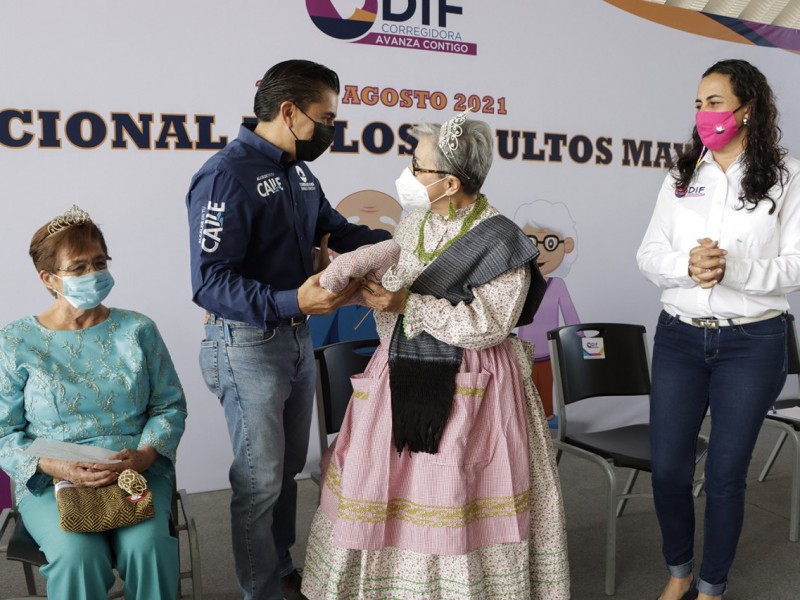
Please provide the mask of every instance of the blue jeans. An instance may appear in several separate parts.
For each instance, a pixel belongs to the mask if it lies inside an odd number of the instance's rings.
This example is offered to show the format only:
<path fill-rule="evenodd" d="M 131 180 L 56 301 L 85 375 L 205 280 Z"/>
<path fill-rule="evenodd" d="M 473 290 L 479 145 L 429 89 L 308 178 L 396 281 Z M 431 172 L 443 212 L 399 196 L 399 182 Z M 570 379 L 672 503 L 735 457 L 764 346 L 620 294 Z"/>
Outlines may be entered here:
<path fill-rule="evenodd" d="M 709 329 L 694 327 L 663 311 L 659 318 L 653 353 L 650 419 L 652 459 L 652 481 L 655 505 L 663 540 L 663 554 L 672 577 L 687 577 L 692 573 L 695 518 L 692 492 L 695 446 L 704 416 L 710 407 L 711 430 L 705 468 L 707 498 L 704 527 L 704 549 L 698 584 L 699 591 L 711 595 L 723 594 L 742 527 L 747 473 L 753 450 L 765 416 L 784 384 L 787 370 L 786 320 L 784 315 L 754 323 Z"/>
<path fill-rule="evenodd" d="M 304 467 L 307 453 L 316 377 L 316 370 L 309 330 L 306 324 L 293 326 L 282 324 L 272 329 L 264 329 L 245 323 L 212 317 L 205 326 L 206 339 L 201 343 L 200 364 L 205 382 L 220 400 L 225 414 L 234 455 L 229 477 L 232 489 L 231 512 L 233 552 L 237 579 L 246 600 L 281 600 L 280 578 L 294 569 L 289 550 L 295 541 L 297 486 L 294 478 Z"/>

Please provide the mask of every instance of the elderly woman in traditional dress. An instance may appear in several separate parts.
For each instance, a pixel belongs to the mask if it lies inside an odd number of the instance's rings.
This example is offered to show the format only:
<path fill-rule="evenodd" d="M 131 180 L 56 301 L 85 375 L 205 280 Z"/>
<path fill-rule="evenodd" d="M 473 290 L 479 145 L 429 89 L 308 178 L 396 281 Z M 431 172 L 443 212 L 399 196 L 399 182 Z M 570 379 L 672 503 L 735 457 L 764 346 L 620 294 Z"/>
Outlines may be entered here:
<path fill-rule="evenodd" d="M 555 460 L 542 408 L 530 377 L 533 360 L 531 347 L 509 333 L 515 326 L 529 322 L 544 292 L 544 282 L 536 266 L 537 249 L 513 222 L 499 214 L 480 191 L 492 161 L 492 133 L 488 125 L 460 114 L 443 125 L 421 125 L 416 128 L 418 143 L 410 165 L 396 182 L 400 201 L 408 212 L 396 229 L 395 240 L 401 247 L 400 259 L 379 281 L 365 280 L 363 297 L 374 310 L 381 343 L 364 373 L 353 378 L 354 394 L 326 470 L 320 507 L 312 524 L 302 592 L 310 598 L 529 598 L 553 600 L 569 598 L 569 579 L 563 510 Z"/>
<path fill-rule="evenodd" d="M 39 569 L 47 581 L 48 596 L 73 600 L 105 598 L 115 579 L 111 566 L 115 566 L 124 582 L 125 599 L 172 599 L 177 596 L 179 573 L 177 542 L 168 529 L 176 448 L 183 432 L 186 413 L 185 397 L 169 354 L 154 322 L 143 315 L 102 305 L 114 282 L 108 268 L 109 255 L 103 234 L 84 211 L 75 207 L 41 227 L 33 236 L 29 251 L 44 287 L 55 297 L 55 302 L 41 314 L 24 317 L 0 329 L 0 468 L 13 478 L 20 515 L 49 562 Z M 79 487 L 97 488 L 113 484 L 126 468 L 144 475 L 155 509 L 155 517 L 135 524 L 101 533 L 78 533 L 61 530 L 53 479 L 66 480 Z M 117 450 L 110 465 L 31 456 L 24 451 L 39 437 Z"/>

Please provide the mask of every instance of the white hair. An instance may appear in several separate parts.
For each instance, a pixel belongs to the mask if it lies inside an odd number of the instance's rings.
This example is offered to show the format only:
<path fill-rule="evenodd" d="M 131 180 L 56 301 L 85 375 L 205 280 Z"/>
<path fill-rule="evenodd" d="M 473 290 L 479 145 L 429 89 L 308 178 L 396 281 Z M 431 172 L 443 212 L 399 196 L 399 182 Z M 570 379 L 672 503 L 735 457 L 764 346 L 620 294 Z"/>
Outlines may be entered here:
<path fill-rule="evenodd" d="M 457 137 L 458 143 L 452 150 L 449 156 L 444 154 L 438 142 L 440 137 L 442 126 L 434 123 L 421 123 L 414 126 L 411 133 L 419 140 L 425 137 L 429 138 L 433 141 L 431 158 L 436 168 L 454 173 L 461 181 L 461 188 L 469 195 L 479 193 L 491 167 L 493 156 L 493 136 L 492 131 L 488 124 L 482 121 L 467 118 L 460 126 L 461 134 Z"/>
<path fill-rule="evenodd" d="M 559 234 L 563 239 L 572 238 L 574 242 L 574 247 L 572 253 L 565 253 L 562 262 L 556 270 L 549 274 L 550 277 L 566 277 L 578 256 L 577 247 L 577 232 L 575 228 L 575 223 L 566 205 L 562 202 L 551 202 L 539 199 L 519 206 L 516 211 L 513 219 L 520 228 L 529 227 L 549 229 Z"/>

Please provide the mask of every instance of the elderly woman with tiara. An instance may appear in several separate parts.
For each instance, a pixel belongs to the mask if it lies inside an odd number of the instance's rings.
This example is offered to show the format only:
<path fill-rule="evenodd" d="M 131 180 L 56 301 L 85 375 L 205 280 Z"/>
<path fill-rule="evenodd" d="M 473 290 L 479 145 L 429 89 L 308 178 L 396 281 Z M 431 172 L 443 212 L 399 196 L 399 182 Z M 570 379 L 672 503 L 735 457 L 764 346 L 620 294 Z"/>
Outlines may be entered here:
<path fill-rule="evenodd" d="M 518 227 L 494 208 L 480 191 L 493 160 L 492 131 L 486 123 L 468 118 L 463 112 L 442 125 L 419 124 L 414 130 L 418 141 L 411 163 L 396 182 L 400 202 L 407 212 L 394 233 L 401 255 L 378 282 L 365 278 L 362 291 L 366 303 L 374 309 L 381 342 L 364 373 L 352 378 L 354 392 L 340 433 L 327 461 L 320 506 L 311 527 L 302 591 L 308 598 L 528 598 L 556 600 L 569 598 L 569 578 L 563 509 L 555 460 L 543 411 L 531 379 L 532 347 L 509 334 L 515 326 L 530 322 L 544 292 L 544 282 L 536 266 L 537 249 Z"/>
<path fill-rule="evenodd" d="M 183 432 L 186 414 L 185 397 L 168 351 L 153 321 L 141 314 L 102 305 L 115 282 L 108 269 L 110 259 L 104 236 L 86 212 L 76 206 L 43 226 L 34 233 L 29 252 L 41 282 L 56 301 L 40 314 L 24 317 L 0 329 L 0 468 L 13 478 L 19 511 L 28 530 L 48 560 L 40 569 L 47 582 L 49 596 L 75 600 L 105 598 L 114 581 L 113 565 L 124 581 L 125 599 L 169 599 L 177 597 L 179 572 L 177 541 L 170 535 L 168 523 L 177 446 Z M 113 485 L 127 468 L 144 475 L 156 512 L 151 519 L 96 534 L 61 530 L 53 479 L 65 480 L 77 488 L 97 488 Z M 38 437 L 111 449 L 110 463 L 94 463 L 33 456 L 26 452 Z"/>

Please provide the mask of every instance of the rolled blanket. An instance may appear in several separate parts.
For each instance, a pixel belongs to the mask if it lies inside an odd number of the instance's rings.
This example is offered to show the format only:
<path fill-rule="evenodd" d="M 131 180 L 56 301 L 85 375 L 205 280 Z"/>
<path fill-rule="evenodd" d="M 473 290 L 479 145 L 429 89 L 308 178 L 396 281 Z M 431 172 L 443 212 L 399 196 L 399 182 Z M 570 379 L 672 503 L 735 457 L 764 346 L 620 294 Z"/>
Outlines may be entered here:
<path fill-rule="evenodd" d="M 354 251 L 342 254 L 333 260 L 329 266 L 324 270 L 320 278 L 320 285 L 332 293 L 340 293 L 352 279 L 360 279 L 368 276 L 378 281 L 391 265 L 395 264 L 399 259 L 401 248 L 394 240 L 386 240 L 373 245 L 363 246 Z M 358 290 L 345 304 L 354 304 L 365 305 L 362 294 Z"/>

